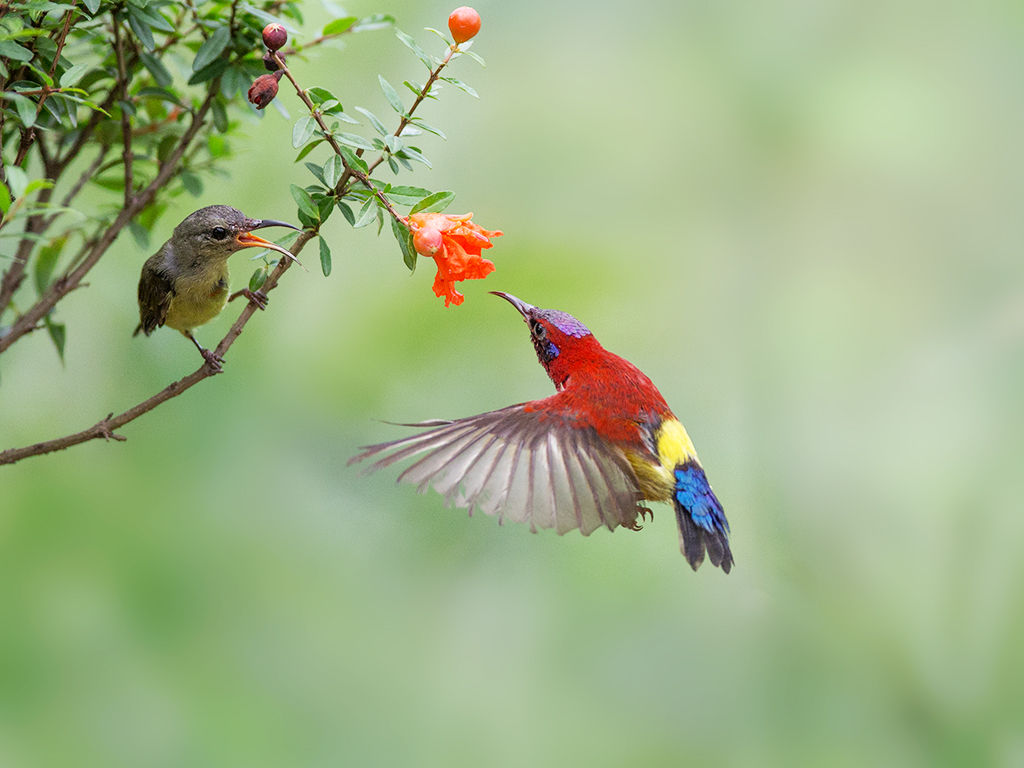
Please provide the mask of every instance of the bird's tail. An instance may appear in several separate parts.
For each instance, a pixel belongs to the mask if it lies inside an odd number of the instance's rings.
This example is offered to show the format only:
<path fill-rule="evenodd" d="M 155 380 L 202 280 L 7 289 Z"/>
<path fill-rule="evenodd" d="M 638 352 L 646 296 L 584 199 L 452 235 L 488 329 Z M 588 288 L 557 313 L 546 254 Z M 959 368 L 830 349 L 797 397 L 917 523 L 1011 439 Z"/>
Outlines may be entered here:
<path fill-rule="evenodd" d="M 693 569 L 697 570 L 703 561 L 706 552 L 712 564 L 728 573 L 734 563 L 728 540 L 729 526 L 720 503 L 712 490 L 702 467 L 696 461 L 688 461 L 675 469 L 676 483 L 673 494 L 673 503 L 679 528 L 681 550 Z"/>

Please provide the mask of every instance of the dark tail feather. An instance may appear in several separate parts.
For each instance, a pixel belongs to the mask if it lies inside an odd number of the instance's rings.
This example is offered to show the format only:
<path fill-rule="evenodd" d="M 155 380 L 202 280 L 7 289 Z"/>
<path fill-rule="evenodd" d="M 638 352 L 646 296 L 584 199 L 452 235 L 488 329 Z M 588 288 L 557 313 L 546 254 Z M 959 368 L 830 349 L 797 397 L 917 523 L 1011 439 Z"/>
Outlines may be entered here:
<path fill-rule="evenodd" d="M 705 557 L 705 549 L 712 566 L 721 567 L 725 573 L 729 573 L 734 562 L 726 532 L 719 530 L 710 532 L 696 524 L 688 511 L 677 502 L 674 504 L 680 535 L 681 550 L 695 572 L 703 562 Z"/>
<path fill-rule="evenodd" d="M 728 524 L 721 506 L 706 479 L 703 469 L 696 463 L 688 462 L 675 470 L 677 483 L 673 499 L 681 540 L 681 550 L 695 572 L 702 563 L 706 552 L 713 566 L 720 567 L 725 573 L 729 573 L 734 562 L 728 540 Z"/>

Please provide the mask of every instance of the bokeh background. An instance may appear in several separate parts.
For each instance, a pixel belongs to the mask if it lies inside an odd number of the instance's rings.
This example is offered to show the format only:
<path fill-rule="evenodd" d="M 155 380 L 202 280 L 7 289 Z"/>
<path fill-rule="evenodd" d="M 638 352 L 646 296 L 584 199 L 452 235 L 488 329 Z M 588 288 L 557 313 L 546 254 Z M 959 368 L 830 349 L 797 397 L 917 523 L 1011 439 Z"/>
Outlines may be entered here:
<path fill-rule="evenodd" d="M 293 271 L 230 352 L 226 372 L 123 429 L 128 443 L 94 443 L 0 469 L 0 766 L 684 766 L 1024 766 L 1024 141 L 1024 14 L 1017 2 L 929 3 L 912 0 L 637 0 L 633 3 L 478 0 L 484 24 L 476 45 L 488 68 L 463 58 L 453 73 L 479 90 L 479 102 L 452 88 L 422 113 L 449 136 L 422 142 L 435 170 L 420 168 L 405 182 L 458 192 L 454 208 L 506 233 L 491 252 L 498 272 L 465 288 L 466 304 L 449 310 L 431 294 L 429 264 L 409 277 L 392 238 L 329 221 L 335 273 Z M 393 484 L 394 471 L 365 478 L 344 464 L 360 445 L 404 434 L 377 421 L 464 416 L 551 393 L 518 314 L 485 291 L 499 289 L 578 315 L 606 345 L 649 373 L 688 428 L 732 523 L 736 569 L 689 571 L 667 506 L 641 532 L 557 537 L 444 508 L 440 497 Z M 59 311 L 70 330 L 64 367 L 44 336 L 24 340 L 0 359 L 0 447 L 18 446 L 80 429 L 136 403 L 197 366 L 195 350 L 170 330 L 132 340 L 140 250 L 127 233 Z M 201 198 L 180 197 L 152 234 L 158 245 L 179 219 L 201 205 L 230 202 L 254 216 L 296 219 L 287 184 L 309 182 L 290 145 L 289 123 L 272 110 L 248 126 L 228 179 L 208 179 Z M 293 64 L 303 84 L 327 86 L 351 104 L 390 114 L 375 79 L 421 77 L 421 64 L 387 31 L 358 36 Z M 425 46 L 441 46 L 423 27 L 443 28 L 450 6 L 431 2 L 352 0 L 351 13 L 389 12 Z M 232 308 L 199 335 L 219 340 L 238 311 Z M 308 37 L 329 18 L 310 0 Z M 299 102 L 283 88 L 283 104 L 297 118 Z M 236 283 L 250 272 L 236 256 Z"/>

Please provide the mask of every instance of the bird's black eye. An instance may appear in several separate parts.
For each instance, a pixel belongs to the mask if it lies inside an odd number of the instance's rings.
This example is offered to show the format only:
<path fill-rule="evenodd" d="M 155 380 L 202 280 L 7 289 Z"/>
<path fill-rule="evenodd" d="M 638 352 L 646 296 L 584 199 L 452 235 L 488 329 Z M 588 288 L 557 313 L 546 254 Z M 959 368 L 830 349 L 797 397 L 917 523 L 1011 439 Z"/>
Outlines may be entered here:
<path fill-rule="evenodd" d="M 229 232 L 226 228 L 217 226 L 219 227 L 212 228 L 211 233 L 212 237 L 217 240 L 223 240 L 229 236 Z"/>
<path fill-rule="evenodd" d="M 547 332 L 545 328 L 540 322 L 533 324 L 531 329 L 534 336 L 537 340 L 543 341 L 547 336 Z"/>

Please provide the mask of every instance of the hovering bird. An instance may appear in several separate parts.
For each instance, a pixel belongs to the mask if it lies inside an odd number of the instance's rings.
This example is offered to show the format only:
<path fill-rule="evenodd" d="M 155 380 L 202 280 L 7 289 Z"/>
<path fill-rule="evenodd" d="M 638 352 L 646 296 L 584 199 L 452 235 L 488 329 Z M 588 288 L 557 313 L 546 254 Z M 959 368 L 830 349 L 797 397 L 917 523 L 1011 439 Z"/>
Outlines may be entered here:
<path fill-rule="evenodd" d="M 285 248 L 253 234 L 253 230 L 273 226 L 298 228 L 283 221 L 250 219 L 232 206 L 212 205 L 198 210 L 186 217 L 174 230 L 170 239 L 144 263 L 138 288 L 140 322 L 133 335 L 143 332 L 149 337 L 157 327 L 165 325 L 178 331 L 191 340 L 214 371 L 220 371 L 222 362 L 213 351 L 203 348 L 193 334 L 193 329 L 208 322 L 218 315 L 230 300 L 242 294 L 264 310 L 268 298 L 262 292 L 243 289 L 229 296 L 230 282 L 228 258 L 239 250 L 255 247 L 274 250 L 295 261 L 294 256 Z"/>
<path fill-rule="evenodd" d="M 586 536 L 598 527 L 640 529 L 637 519 L 651 514 L 642 501 L 671 502 L 675 508 L 681 550 L 695 571 L 706 557 L 728 574 L 734 562 L 728 539 L 729 527 L 722 508 L 707 479 L 688 434 L 651 380 L 628 361 L 604 349 L 585 325 L 564 311 L 537 308 L 507 293 L 492 292 L 510 302 L 526 320 L 539 361 L 555 385 L 556 395 L 453 421 L 434 420 L 404 425 L 427 430 L 413 436 L 364 448 L 349 464 L 375 458 L 368 472 L 423 454 L 399 475 L 398 481 L 415 484 L 420 493 L 431 487 L 444 496 L 447 504 L 485 512 L 500 519 L 529 523 L 532 529 L 555 528 L 559 534 L 578 528 Z"/>

